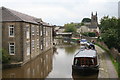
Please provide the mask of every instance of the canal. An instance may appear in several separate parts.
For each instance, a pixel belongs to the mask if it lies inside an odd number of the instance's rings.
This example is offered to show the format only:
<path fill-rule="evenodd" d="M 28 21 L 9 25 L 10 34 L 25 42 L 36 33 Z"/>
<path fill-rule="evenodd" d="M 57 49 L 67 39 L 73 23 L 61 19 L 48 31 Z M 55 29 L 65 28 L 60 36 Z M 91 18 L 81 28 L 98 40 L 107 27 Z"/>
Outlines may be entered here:
<path fill-rule="evenodd" d="M 45 53 L 43 53 L 33 60 L 24 65 L 25 66 L 15 68 L 5 69 L 2 71 L 2 77 L 5 78 L 75 78 L 73 79 L 78 78 L 97 78 L 98 76 L 98 74 L 95 74 L 84 76 L 77 74 L 72 73 L 72 63 L 74 55 L 74 54 L 78 52 L 80 48 L 80 45 L 75 43 L 69 43 L 65 42 L 62 40 L 56 40 L 56 42 L 57 42 L 55 47 L 54 48 L 49 50 Z"/>

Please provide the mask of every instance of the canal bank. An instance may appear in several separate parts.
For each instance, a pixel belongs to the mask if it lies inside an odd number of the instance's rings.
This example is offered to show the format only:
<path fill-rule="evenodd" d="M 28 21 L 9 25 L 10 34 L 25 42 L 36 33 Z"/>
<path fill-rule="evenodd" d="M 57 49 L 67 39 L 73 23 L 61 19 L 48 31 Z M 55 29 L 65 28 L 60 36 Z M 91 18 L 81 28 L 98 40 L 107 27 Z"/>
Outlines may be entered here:
<path fill-rule="evenodd" d="M 105 51 L 101 48 L 98 46 L 96 46 L 96 49 L 99 55 L 100 65 L 98 78 L 118 78 L 118 75 L 115 69 L 114 65 L 113 65 L 109 55 L 107 55 L 109 54 L 105 52 L 107 51 Z"/>

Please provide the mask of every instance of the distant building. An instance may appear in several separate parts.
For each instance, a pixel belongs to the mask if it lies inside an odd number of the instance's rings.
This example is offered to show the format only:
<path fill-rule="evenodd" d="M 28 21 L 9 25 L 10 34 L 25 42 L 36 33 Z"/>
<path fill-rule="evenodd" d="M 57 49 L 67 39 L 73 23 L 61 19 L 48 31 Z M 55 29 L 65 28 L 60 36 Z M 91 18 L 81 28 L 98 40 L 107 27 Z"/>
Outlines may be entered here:
<path fill-rule="evenodd" d="M 94 32 L 99 33 L 98 20 L 97 15 L 97 11 L 95 15 L 94 16 L 92 11 L 91 17 L 91 21 L 89 22 L 85 22 L 83 27 L 82 25 L 79 30 L 78 28 L 79 32 L 85 33 L 83 32 Z"/>
<path fill-rule="evenodd" d="M 118 18 L 120 18 L 120 0 L 118 3 Z"/>
<path fill-rule="evenodd" d="M 23 62 L 23 64 L 34 58 L 40 54 L 48 50 L 48 49 L 52 48 L 53 43 L 52 34 L 52 26 L 44 22 L 40 19 L 24 14 L 7 8 L 3 7 L 0 8 L 0 9 L 2 12 L 2 48 L 8 52 L 11 57 L 11 60 L 14 62 Z"/>

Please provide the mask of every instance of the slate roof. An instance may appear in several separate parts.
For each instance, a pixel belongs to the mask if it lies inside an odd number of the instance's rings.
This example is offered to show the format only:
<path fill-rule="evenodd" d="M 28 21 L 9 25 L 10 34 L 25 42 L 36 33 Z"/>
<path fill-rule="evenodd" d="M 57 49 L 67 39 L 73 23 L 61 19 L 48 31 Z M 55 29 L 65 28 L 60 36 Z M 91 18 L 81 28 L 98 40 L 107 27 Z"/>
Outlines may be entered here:
<path fill-rule="evenodd" d="M 2 19 L 3 23 L 5 21 L 22 21 L 31 23 L 38 24 L 37 19 L 38 18 L 33 17 L 23 13 L 15 11 L 16 10 L 12 10 L 4 7 L 0 7 L 0 11 L 2 11 Z M 1 15 L 0 14 L 0 16 L 1 16 Z"/>

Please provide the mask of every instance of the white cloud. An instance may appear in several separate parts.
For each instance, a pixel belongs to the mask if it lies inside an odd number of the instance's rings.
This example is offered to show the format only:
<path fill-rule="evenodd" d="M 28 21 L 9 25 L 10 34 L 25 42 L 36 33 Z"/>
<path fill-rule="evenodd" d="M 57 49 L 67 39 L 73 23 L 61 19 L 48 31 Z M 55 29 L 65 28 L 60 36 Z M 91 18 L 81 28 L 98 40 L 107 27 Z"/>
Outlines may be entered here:
<path fill-rule="evenodd" d="M 6 7 L 23 13 L 28 14 L 32 16 L 34 16 L 39 18 L 39 17 L 46 21 L 47 22 L 52 23 L 50 24 L 62 25 L 66 23 L 73 22 L 79 22 L 85 17 L 92 17 L 90 16 L 92 11 L 95 13 L 97 10 L 99 19 L 103 16 L 105 15 L 116 16 L 117 16 L 117 4 L 118 0 L 28 0 L 30 1 L 26 0 L 2 0 L 2 4 L 1 5 Z"/>

